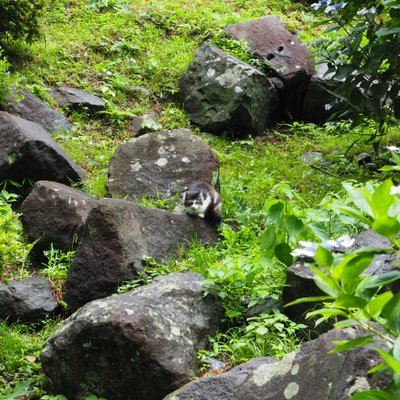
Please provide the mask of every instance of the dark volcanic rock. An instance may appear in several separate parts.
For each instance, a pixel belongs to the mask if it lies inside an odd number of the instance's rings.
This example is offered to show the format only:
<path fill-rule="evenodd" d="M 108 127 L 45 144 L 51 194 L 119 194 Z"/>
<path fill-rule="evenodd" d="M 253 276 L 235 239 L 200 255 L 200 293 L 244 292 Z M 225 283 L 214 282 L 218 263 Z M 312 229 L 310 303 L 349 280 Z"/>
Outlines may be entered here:
<path fill-rule="evenodd" d="M 104 111 L 106 108 L 104 100 L 96 96 L 79 89 L 68 87 L 60 87 L 53 90 L 53 96 L 57 102 L 60 107 L 66 107 L 75 110 L 81 110 L 85 108 L 94 113 L 100 111 Z"/>
<path fill-rule="evenodd" d="M 146 257 L 151 257 L 160 262 L 166 261 L 168 257 L 177 256 L 178 248 L 184 245 L 195 236 L 202 242 L 214 242 L 218 237 L 214 226 L 208 224 L 203 219 L 183 214 L 173 214 L 162 210 L 147 208 L 124 200 L 103 198 L 97 201 L 95 206 L 91 211 L 84 227 L 74 261 L 63 290 L 65 299 L 71 310 L 75 310 L 89 301 L 110 295 L 115 292 L 121 282 L 135 279 L 144 266 Z"/>
<path fill-rule="evenodd" d="M 146 285 L 125 294 L 91 302 L 72 315 L 49 340 L 41 356 L 43 370 L 53 383 L 56 393 L 62 393 L 72 400 L 81 399 L 91 394 L 111 400 L 157 400 L 186 383 L 198 373 L 196 352 L 206 346 L 208 335 L 214 335 L 220 324 L 219 320 L 223 315 L 222 309 L 209 297 L 204 297 L 201 283 L 203 279 L 200 275 L 192 273 L 174 274 L 156 279 L 152 284 Z"/>
<path fill-rule="evenodd" d="M 200 47 L 184 75 L 180 78 L 180 89 L 183 102 L 188 115 L 192 122 L 211 133 L 221 133 L 225 131 L 233 132 L 237 135 L 247 135 L 251 133 L 262 133 L 265 128 L 275 122 L 278 99 L 275 87 L 272 83 L 264 74 L 245 63 L 231 56 L 214 46 L 207 44 Z"/>
<path fill-rule="evenodd" d="M 25 231 L 30 242 L 37 241 L 30 256 L 36 265 L 43 261 L 43 250 L 49 249 L 51 244 L 57 249 L 63 250 L 65 252 L 75 247 L 79 240 L 80 232 L 95 201 L 93 197 L 62 184 L 56 182 L 44 181 L 39 181 L 34 186 L 32 190 L 21 205 L 22 221 Z"/>
<path fill-rule="evenodd" d="M 32 322 L 52 313 L 54 313 L 58 306 L 58 304 L 52 294 L 49 281 L 47 279 L 36 276 L 17 281 L 13 280 L 7 283 L 0 282 L 0 318 L 5 319 L 10 322 L 14 322 L 18 320 L 25 322 Z"/>
<path fill-rule="evenodd" d="M 238 40 L 244 40 L 248 42 L 250 49 L 254 55 L 261 59 L 271 67 L 276 75 L 284 82 L 286 87 L 291 86 L 296 86 L 300 82 L 309 80 L 314 71 L 312 54 L 305 44 L 300 41 L 296 36 L 287 31 L 284 26 L 276 16 L 266 16 L 256 20 L 230 25 L 225 28 L 225 32 L 231 37 Z"/>
<path fill-rule="evenodd" d="M 217 155 L 206 143 L 186 129 L 174 129 L 176 130 L 154 132 L 146 134 L 138 138 L 132 139 L 118 147 L 109 164 L 108 180 L 106 185 L 110 194 L 135 200 L 147 196 L 169 196 L 181 191 L 195 181 L 201 181 L 212 182 L 213 174 L 218 171 L 219 163 Z"/>
<path fill-rule="evenodd" d="M 84 176 L 83 171 L 70 158 L 53 140 L 43 128 L 35 123 L 12 115 L 6 112 L 0 111 L 0 180 L 7 179 L 12 179 L 20 182 L 25 179 L 29 179 L 34 181 L 43 180 L 52 180 L 68 184 L 72 181 L 80 181 Z"/>
<path fill-rule="evenodd" d="M 366 334 L 366 332 L 352 329 L 334 330 L 322 335 L 317 339 L 303 345 L 298 351 L 288 354 L 279 362 L 268 359 L 255 359 L 221 375 L 201 378 L 193 382 L 164 398 L 164 400 L 258 400 L 263 399 L 290 400 L 318 399 L 343 400 L 347 399 L 356 392 L 370 389 L 372 385 L 368 370 L 377 364 L 380 360 L 376 352 L 370 347 L 356 348 L 344 353 L 326 354 L 333 348 L 332 341 L 349 340 Z"/>
<path fill-rule="evenodd" d="M 72 125 L 68 121 L 63 115 L 52 108 L 41 100 L 25 89 L 13 88 L 12 93 L 8 96 L 6 105 L 4 110 L 12 114 L 36 123 L 43 127 L 46 130 L 50 132 L 61 131 L 59 130 L 66 131 L 72 129 Z"/>

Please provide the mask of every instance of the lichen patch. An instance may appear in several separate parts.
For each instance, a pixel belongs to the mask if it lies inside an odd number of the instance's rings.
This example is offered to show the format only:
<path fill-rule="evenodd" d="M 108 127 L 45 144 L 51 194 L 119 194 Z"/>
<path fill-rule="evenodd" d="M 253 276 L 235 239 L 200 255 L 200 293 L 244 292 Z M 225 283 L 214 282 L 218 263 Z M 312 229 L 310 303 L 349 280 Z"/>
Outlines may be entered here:
<path fill-rule="evenodd" d="M 163 167 L 168 164 L 168 160 L 165 158 L 161 158 L 159 159 L 154 163 L 158 166 L 161 167 Z"/>
<path fill-rule="evenodd" d="M 289 400 L 291 399 L 298 394 L 299 390 L 299 386 L 296 382 L 292 382 L 288 384 L 284 391 L 284 395 L 285 399 Z"/>

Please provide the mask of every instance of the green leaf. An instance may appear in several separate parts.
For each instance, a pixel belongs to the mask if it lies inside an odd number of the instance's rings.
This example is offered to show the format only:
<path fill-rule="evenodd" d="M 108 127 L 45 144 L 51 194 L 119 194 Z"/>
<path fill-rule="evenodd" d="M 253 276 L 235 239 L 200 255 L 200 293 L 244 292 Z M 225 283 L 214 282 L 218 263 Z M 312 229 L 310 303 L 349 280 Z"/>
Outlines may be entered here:
<path fill-rule="evenodd" d="M 384 360 L 388 365 L 395 373 L 400 374 L 400 361 L 395 359 L 393 356 L 381 349 L 377 348 L 376 347 L 376 351 L 381 355 Z"/>
<path fill-rule="evenodd" d="M 273 202 L 273 203 L 269 208 L 268 212 L 271 219 L 277 224 L 279 223 L 281 216 L 285 206 L 285 204 L 284 202 L 280 200 L 277 200 Z"/>
<path fill-rule="evenodd" d="M 386 26 L 380 29 L 375 32 L 375 35 L 379 37 L 382 37 L 395 34 L 399 34 L 400 32 L 400 27 L 392 27 Z"/>
<path fill-rule="evenodd" d="M 363 309 L 367 304 L 367 302 L 363 299 L 357 296 L 350 295 L 346 294 L 340 294 L 335 301 L 335 303 L 338 307 L 351 308 L 358 308 Z"/>
<path fill-rule="evenodd" d="M 293 215 L 289 215 L 285 219 L 288 231 L 292 237 L 295 237 L 304 230 L 304 225 L 301 219 Z"/>
<path fill-rule="evenodd" d="M 363 213 L 372 217 L 374 216 L 373 212 L 370 205 L 371 194 L 365 190 L 360 189 L 353 187 L 350 183 L 346 182 L 342 184 L 350 198 L 353 202 L 359 209 Z"/>
<path fill-rule="evenodd" d="M 313 316 L 317 315 L 321 315 L 325 317 L 329 317 L 336 316 L 340 315 L 341 316 L 347 317 L 348 314 L 344 311 L 338 308 L 319 308 L 321 309 L 314 310 L 307 313 L 307 318 L 313 317 Z"/>
<path fill-rule="evenodd" d="M 389 209 L 393 202 L 394 198 L 390 193 L 393 183 L 391 179 L 387 179 L 381 184 L 376 188 L 372 196 L 372 200 L 371 204 L 373 212 L 374 212 L 375 218 L 386 216 Z"/>
<path fill-rule="evenodd" d="M 276 231 L 274 226 L 268 226 L 262 234 L 260 244 L 260 248 L 262 252 L 268 252 L 268 251 L 273 249 L 276 241 Z"/>
<path fill-rule="evenodd" d="M 306 297 L 297 299 L 284 305 L 284 307 L 288 307 L 291 306 L 308 302 L 317 302 L 329 300 L 331 300 L 334 298 L 331 296 L 315 296 L 313 297 Z"/>
<path fill-rule="evenodd" d="M 375 390 L 371 390 L 369 391 L 365 391 L 354 394 L 350 399 L 351 400 L 396 400 L 396 398 L 391 394 L 385 391 Z"/>
<path fill-rule="evenodd" d="M 293 261 L 293 257 L 291 254 L 292 249 L 291 248 L 287 243 L 281 243 L 276 246 L 275 247 L 274 252 L 277 259 L 283 263 L 288 267 L 292 265 Z"/>
<path fill-rule="evenodd" d="M 345 319 L 347 320 L 340 321 L 334 324 L 335 329 L 336 328 L 340 328 L 341 329 L 349 327 L 358 326 L 359 324 L 359 322 L 355 320 L 349 319 Z"/>
<path fill-rule="evenodd" d="M 394 296 L 385 306 L 382 311 L 381 315 L 387 320 L 386 325 L 387 329 L 389 329 L 396 335 L 400 335 L 400 291 L 394 295 Z"/>
<path fill-rule="evenodd" d="M 350 286 L 354 279 L 356 279 L 371 263 L 375 255 L 368 252 L 364 253 L 359 253 L 352 257 L 347 259 L 341 274 L 340 278 L 343 285 L 348 285 Z M 334 272 L 336 272 L 337 268 L 336 266 Z"/>
<path fill-rule="evenodd" d="M 333 263 L 334 259 L 334 258 L 331 252 L 327 249 L 321 246 L 319 246 L 316 251 L 315 258 L 314 256 L 316 263 L 325 269 L 325 270 L 329 270 Z"/>
<path fill-rule="evenodd" d="M 397 218 L 388 216 L 389 215 L 384 215 L 374 220 L 371 226 L 374 231 L 383 236 L 390 238 L 394 238 L 399 233 L 400 229 L 400 224 Z"/>
<path fill-rule="evenodd" d="M 317 286 L 325 293 L 333 297 L 336 297 L 339 293 L 339 289 L 335 281 L 329 276 L 322 272 L 320 268 L 316 266 L 312 265 L 310 265 L 310 269 L 317 275 L 313 278 Z"/>
<path fill-rule="evenodd" d="M 338 346 L 328 352 L 328 354 L 329 354 L 346 351 L 353 348 L 366 345 L 372 343 L 373 343 L 373 336 L 371 335 L 367 335 L 369 336 L 365 336 L 345 341 L 333 341 L 333 343 Z"/>
<path fill-rule="evenodd" d="M 367 305 L 367 310 L 371 316 L 375 319 L 377 319 L 380 315 L 384 307 L 393 297 L 393 293 L 391 292 L 384 292 L 371 300 Z"/>

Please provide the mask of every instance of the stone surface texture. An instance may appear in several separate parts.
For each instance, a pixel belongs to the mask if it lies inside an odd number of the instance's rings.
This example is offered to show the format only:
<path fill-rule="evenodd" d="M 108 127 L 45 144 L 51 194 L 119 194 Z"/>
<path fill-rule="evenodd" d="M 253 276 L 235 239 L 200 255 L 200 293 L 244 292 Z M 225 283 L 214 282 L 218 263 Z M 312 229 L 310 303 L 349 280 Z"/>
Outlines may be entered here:
<path fill-rule="evenodd" d="M 80 181 L 84 176 L 82 169 L 59 147 L 45 130 L 37 124 L 32 122 L 10 114 L 0 110 L 0 180 L 7 179 L 12 179 L 18 181 L 29 179 L 34 181 L 43 180 L 51 180 L 68 184 L 72 181 Z"/>
<path fill-rule="evenodd" d="M 36 261 L 35 264 L 40 264 L 43 260 L 43 250 L 49 249 L 52 244 L 55 249 L 59 249 L 66 252 L 74 248 L 78 242 L 81 230 L 84 225 L 88 215 L 95 202 L 94 198 L 84 193 L 60 183 L 49 181 L 37 181 L 33 188 L 22 204 L 19 211 L 22 213 L 22 221 L 27 238 L 31 242 L 38 241 L 33 248 L 31 255 L 31 259 Z"/>
<path fill-rule="evenodd" d="M 68 87 L 60 87 L 53 90 L 53 96 L 60 107 L 66 107 L 74 110 L 78 110 L 87 109 L 91 112 L 96 113 L 94 112 L 104 111 L 106 107 L 104 100 L 94 95 L 80 89 Z"/>
<path fill-rule="evenodd" d="M 8 281 L 8 283 L 0 282 L 0 318 L 5 319 L 9 322 L 14 322 L 18 320 L 24 322 L 32 322 L 44 317 L 55 312 L 58 306 L 57 302 L 53 296 L 49 281 L 45 278 L 35 276 L 24 279 Z"/>
<path fill-rule="evenodd" d="M 314 71 L 312 54 L 305 44 L 300 41 L 297 37 L 288 31 L 276 16 L 265 16 L 260 19 L 231 25 L 225 28 L 225 32 L 231 37 L 237 40 L 245 40 L 249 45 L 250 49 L 254 55 L 262 60 L 272 68 L 276 76 L 284 82 L 286 87 L 295 86 L 300 82 L 310 79 Z"/>
<path fill-rule="evenodd" d="M 175 129 L 148 133 L 138 138 L 132 139 L 118 147 L 109 164 L 108 179 L 106 186 L 110 194 L 134 200 L 147 196 L 170 196 L 181 191 L 193 182 L 198 180 L 212 183 L 213 175 L 218 172 L 219 162 L 217 155 L 210 146 L 186 129 Z"/>
<path fill-rule="evenodd" d="M 367 390 L 374 386 L 367 371 L 381 361 L 376 352 L 370 347 L 355 348 L 344 353 L 326 354 L 334 347 L 332 341 L 353 339 L 357 337 L 366 335 L 366 331 L 351 329 L 334 330 L 322 335 L 317 339 L 306 343 L 298 350 L 288 354 L 280 361 L 276 361 L 269 359 L 255 359 L 221 375 L 217 376 L 201 378 L 187 385 L 164 398 L 164 400 L 258 400 L 263 399 L 286 400 L 302 400 L 307 399 L 326 400 L 345 400 L 358 391 Z"/>
<path fill-rule="evenodd" d="M 219 326 L 219 321 L 223 314 L 222 309 L 209 297 L 204 297 L 201 283 L 203 279 L 200 275 L 192 273 L 174 274 L 158 278 L 151 284 L 143 286 L 125 294 L 91 302 L 72 315 L 49 340 L 42 353 L 41 360 L 44 372 L 51 380 L 57 393 L 62 393 L 72 400 L 81 399 L 90 394 L 113 400 L 158 400 L 189 381 L 198 373 L 196 352 L 205 347 L 208 335 L 214 335 Z"/>
<path fill-rule="evenodd" d="M 278 99 L 275 87 L 269 79 L 261 72 L 212 45 L 206 44 L 198 49 L 195 56 L 184 75 L 180 78 L 180 86 L 181 96 L 187 113 L 191 121 L 206 131 L 218 134 L 228 131 L 240 136 L 256 133 L 262 133 L 265 128 L 275 122 Z"/>
<path fill-rule="evenodd" d="M 72 126 L 66 118 L 59 112 L 50 107 L 50 106 L 35 96 L 29 91 L 27 89 L 13 88 L 11 92 L 7 97 L 7 102 L 3 109 L 11 114 L 15 115 L 38 124 L 49 132 L 64 131 L 72 130 Z"/>
<path fill-rule="evenodd" d="M 63 289 L 64 298 L 72 311 L 92 300 L 107 296 L 115 292 L 122 282 L 135 279 L 146 264 L 146 257 L 150 257 L 159 262 L 164 262 L 170 257 L 177 256 L 179 249 L 187 244 L 193 237 L 197 237 L 202 243 L 217 241 L 217 233 L 215 227 L 200 218 L 184 214 L 174 214 L 163 210 L 147 208 L 124 200 L 103 198 L 97 201 L 95 206 L 90 212 L 82 231 L 81 238 L 74 261 Z"/>

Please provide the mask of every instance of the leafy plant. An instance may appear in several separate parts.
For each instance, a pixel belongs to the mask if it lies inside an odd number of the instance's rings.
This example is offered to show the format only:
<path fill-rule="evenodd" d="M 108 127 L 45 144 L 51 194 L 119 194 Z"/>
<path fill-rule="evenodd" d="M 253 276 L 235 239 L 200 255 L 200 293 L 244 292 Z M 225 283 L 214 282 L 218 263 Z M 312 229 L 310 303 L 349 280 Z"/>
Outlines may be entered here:
<path fill-rule="evenodd" d="M 219 333 L 214 337 L 209 339 L 212 346 L 212 350 L 202 350 L 197 354 L 201 362 L 206 363 L 209 357 L 221 359 L 233 366 L 245 362 L 254 358 L 268 356 L 281 358 L 286 354 L 297 349 L 300 344 L 300 340 L 296 334 L 306 326 L 293 322 L 288 317 L 275 309 L 271 314 L 265 314 L 255 317 L 249 318 L 245 326 L 230 328 L 226 333 Z"/>
<path fill-rule="evenodd" d="M 29 254 L 34 244 L 27 244 L 23 235 L 22 223 L 19 220 L 19 215 L 12 210 L 11 204 L 17 200 L 18 196 L 14 194 L 10 193 L 3 189 L 0 193 L 0 277 L 4 279 L 17 276 L 21 277 L 27 275 L 27 271 L 25 268 Z"/>
<path fill-rule="evenodd" d="M 7 60 L 2 54 L 2 53 L 0 48 L 0 105 L 4 104 L 6 100 L 9 89 L 9 85 L 8 83 L 9 77 L 8 70 L 10 65 Z"/>
<path fill-rule="evenodd" d="M 0 43 L 18 39 L 26 39 L 27 41 L 31 41 L 39 37 L 41 33 L 39 20 L 45 5 L 45 0 L 2 0 L 0 3 Z"/>
<path fill-rule="evenodd" d="M 397 55 L 400 51 L 400 16 L 398 0 L 375 0 L 361 1 L 322 0 L 312 5 L 316 9 L 322 10 L 330 17 L 323 22 L 331 24 L 325 32 L 332 32 L 336 33 L 315 43 L 322 60 L 328 63 L 329 68 L 328 72 L 336 82 L 337 89 L 334 93 L 351 107 L 351 113 L 355 114 L 360 117 L 355 120 L 355 124 L 359 124 L 366 118 L 371 118 L 378 123 L 376 131 L 371 138 L 379 138 L 386 133 L 387 129 L 386 121 L 393 115 L 400 117 L 400 102 L 398 94 L 400 89 L 400 69 Z"/>
<path fill-rule="evenodd" d="M 72 262 L 75 256 L 75 251 L 62 252 L 64 251 L 57 249 L 53 248 L 53 244 L 51 244 L 50 249 L 43 251 L 44 256 L 48 259 L 43 265 L 46 267 L 41 269 L 41 273 L 49 277 L 50 279 L 55 280 L 66 279 L 69 270 L 72 264 Z"/>
<path fill-rule="evenodd" d="M 322 322 L 332 318 L 336 319 L 335 327 L 342 328 L 353 326 L 359 326 L 365 329 L 367 333 L 360 338 L 334 343 L 338 345 L 331 352 L 338 352 L 365 345 L 378 343 L 382 341 L 389 345 L 390 350 L 386 351 L 375 345 L 376 351 L 381 355 L 383 362 L 370 371 L 392 375 L 393 379 L 386 391 L 379 396 L 379 391 L 362 392 L 352 397 L 357 400 L 374 398 L 395 399 L 400 395 L 400 327 L 399 322 L 400 294 L 388 289 L 388 285 L 400 279 L 400 272 L 395 270 L 372 276 L 362 275 L 377 254 L 399 252 L 400 212 L 400 192 L 389 178 L 376 187 L 372 192 L 349 184 L 345 184 L 346 191 L 352 199 L 353 206 L 336 204 L 336 209 L 358 219 L 391 241 L 393 247 L 383 248 L 362 248 L 346 254 L 335 254 L 320 245 L 315 252 L 315 259 L 316 265 L 309 265 L 315 275 L 314 280 L 317 286 L 325 294 L 320 296 L 299 299 L 286 306 L 304 302 L 323 301 L 325 306 L 308 313 L 308 317 L 320 316 L 316 323 Z"/>

